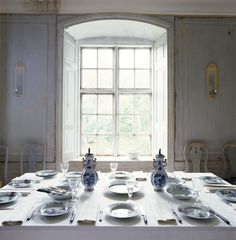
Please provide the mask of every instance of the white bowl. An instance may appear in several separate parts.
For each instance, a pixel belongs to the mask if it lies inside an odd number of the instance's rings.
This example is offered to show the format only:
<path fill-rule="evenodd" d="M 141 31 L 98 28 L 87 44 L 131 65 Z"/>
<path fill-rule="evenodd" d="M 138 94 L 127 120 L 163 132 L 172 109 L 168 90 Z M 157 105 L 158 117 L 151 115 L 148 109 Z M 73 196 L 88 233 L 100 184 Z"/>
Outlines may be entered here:
<path fill-rule="evenodd" d="M 127 154 L 128 157 L 133 160 L 138 159 L 138 158 L 140 155 L 140 153 L 138 152 L 131 152 Z"/>

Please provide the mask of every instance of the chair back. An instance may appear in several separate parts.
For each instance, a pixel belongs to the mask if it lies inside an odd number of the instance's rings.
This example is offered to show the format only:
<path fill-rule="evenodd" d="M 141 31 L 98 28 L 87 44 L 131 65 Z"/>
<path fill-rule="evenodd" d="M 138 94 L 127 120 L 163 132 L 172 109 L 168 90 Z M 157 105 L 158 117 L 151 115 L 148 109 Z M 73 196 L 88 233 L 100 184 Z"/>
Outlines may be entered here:
<path fill-rule="evenodd" d="M 5 185 L 8 181 L 8 147 L 5 145 L 0 145 L 0 153 L 3 157 L 4 161 L 4 183 Z"/>
<path fill-rule="evenodd" d="M 200 172 L 202 171 L 207 172 L 208 151 L 208 147 L 207 144 L 201 141 L 191 141 L 193 142 L 189 142 L 184 148 L 183 155 L 184 155 L 185 165 L 185 172 Z"/>
<path fill-rule="evenodd" d="M 225 144 L 224 145 L 222 149 L 224 159 L 226 166 L 226 174 L 227 178 L 236 177 L 236 141 L 232 141 Z"/>

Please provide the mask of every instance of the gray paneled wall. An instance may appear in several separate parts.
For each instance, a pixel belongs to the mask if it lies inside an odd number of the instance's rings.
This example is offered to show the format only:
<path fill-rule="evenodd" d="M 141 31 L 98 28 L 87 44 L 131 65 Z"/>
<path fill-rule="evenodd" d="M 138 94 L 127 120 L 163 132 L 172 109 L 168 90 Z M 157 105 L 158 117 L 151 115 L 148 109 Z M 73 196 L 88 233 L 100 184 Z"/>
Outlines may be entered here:
<path fill-rule="evenodd" d="M 194 139 L 204 140 L 209 143 L 212 170 L 217 171 L 222 167 L 222 163 L 217 159 L 219 151 L 225 142 L 236 139 L 235 123 L 236 115 L 235 103 L 236 99 L 236 85 L 235 81 L 236 71 L 235 65 L 236 59 L 235 37 L 236 31 L 236 22 L 234 18 L 220 19 L 177 18 L 175 25 L 175 78 L 176 112 L 175 127 L 176 131 L 175 142 L 175 160 L 177 169 L 184 169 L 182 151 L 187 141 Z M 1 15 L 0 20 L 0 142 L 9 145 L 10 161 L 18 162 L 19 158 L 20 144 L 30 141 L 42 142 L 47 144 L 47 162 L 55 161 L 55 140 L 56 136 L 55 127 L 55 115 L 57 79 L 56 75 L 57 69 L 56 54 L 57 50 L 56 31 L 57 25 L 55 16 L 45 16 Z M 219 70 L 219 96 L 213 101 L 208 100 L 206 87 L 206 68 L 209 63 L 217 63 Z M 26 64 L 26 76 L 24 80 L 24 97 L 19 101 L 14 94 L 14 65 L 19 62 Z M 16 164 L 11 165 L 11 176 L 18 172 Z"/>

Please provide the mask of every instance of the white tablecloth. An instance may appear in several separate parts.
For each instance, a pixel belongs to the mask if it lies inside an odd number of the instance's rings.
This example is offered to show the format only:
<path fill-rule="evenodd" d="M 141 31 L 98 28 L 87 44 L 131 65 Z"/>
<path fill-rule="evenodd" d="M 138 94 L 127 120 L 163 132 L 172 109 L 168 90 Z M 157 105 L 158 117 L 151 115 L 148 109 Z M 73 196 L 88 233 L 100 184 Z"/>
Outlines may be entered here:
<path fill-rule="evenodd" d="M 24 221 L 21 226 L 8 227 L 0 226 L 0 239 L 23 240 L 32 239 L 36 240 L 49 239 L 53 239 L 57 240 L 64 239 L 73 239 L 120 240 L 124 239 L 133 240 L 142 240 L 146 239 L 151 240 L 167 240 L 171 239 L 180 240 L 216 240 L 218 239 L 231 240 L 236 240 L 236 211 L 219 198 L 216 194 L 205 191 L 206 189 L 201 193 L 200 199 L 203 204 L 211 207 L 230 221 L 232 226 L 229 226 L 220 219 L 216 218 L 201 221 L 188 218 L 178 213 L 177 208 L 179 205 L 191 202 L 192 201 L 184 201 L 175 199 L 164 190 L 163 192 L 155 192 L 150 182 L 149 175 L 147 173 L 147 181 L 140 182 L 143 186 L 143 190 L 134 195 L 133 199 L 136 204 L 143 206 L 146 212 L 148 220 L 148 224 L 146 226 L 141 216 L 130 219 L 121 220 L 110 217 L 106 213 L 106 206 L 112 203 L 127 201 L 127 196 L 114 194 L 107 191 L 107 185 L 110 180 L 110 174 L 99 173 L 99 180 L 93 192 L 84 192 L 82 185 L 79 192 L 79 204 L 75 220 L 71 225 L 69 222 L 70 214 L 65 216 L 51 219 L 42 217 L 36 215 L 29 221 Z M 38 185 L 34 186 L 30 195 L 22 197 L 19 201 L 10 205 L 17 210 L 0 210 L 0 222 L 14 216 L 22 205 L 32 203 L 35 208 L 39 205 L 52 200 L 47 194 L 38 192 L 34 190 L 38 187 L 53 185 L 60 185 L 61 174 L 58 175 L 49 180 L 44 180 Z M 183 221 L 183 225 L 178 222 L 174 225 L 162 225 L 158 223 L 153 210 L 154 207 L 158 212 L 158 207 L 163 206 L 163 202 L 166 203 L 166 209 L 174 208 Z M 90 216 L 97 214 L 97 220 L 95 226 L 87 225 L 79 225 L 76 220 L 83 219 L 82 212 L 86 212 L 84 208 L 89 206 Z M 189 178 L 199 176 L 198 174 L 187 174 L 180 172 L 175 172 L 176 176 Z M 101 223 L 98 219 L 98 213 L 101 208 L 104 212 Z M 21 177 L 29 179 L 35 175 L 28 173 Z M 25 220 L 30 213 L 31 210 L 25 213 Z M 191 181 L 186 181 L 186 184 L 191 186 Z M 22 211 L 27 208 L 21 207 Z M 200 175 L 210 175 L 205 173 Z M 139 176 L 138 172 L 135 176 Z"/>

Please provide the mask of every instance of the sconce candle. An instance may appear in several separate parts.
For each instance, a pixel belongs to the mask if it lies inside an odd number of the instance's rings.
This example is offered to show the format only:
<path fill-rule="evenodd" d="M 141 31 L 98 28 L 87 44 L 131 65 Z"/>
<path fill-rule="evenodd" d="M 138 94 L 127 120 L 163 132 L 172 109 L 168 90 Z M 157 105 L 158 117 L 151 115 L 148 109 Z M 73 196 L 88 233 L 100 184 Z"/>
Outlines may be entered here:
<path fill-rule="evenodd" d="M 210 100 L 211 100 L 215 99 L 218 95 L 218 68 L 216 64 L 209 64 L 207 67 L 207 86 L 208 96 Z"/>
<path fill-rule="evenodd" d="M 14 94 L 15 94 L 17 98 L 22 98 L 23 94 L 23 88 L 25 76 L 25 68 L 24 64 L 20 63 L 16 63 L 18 64 L 15 64 L 14 71 Z"/>

